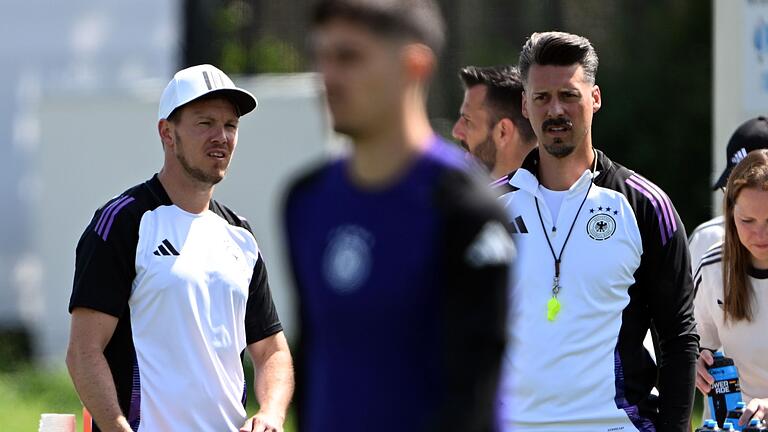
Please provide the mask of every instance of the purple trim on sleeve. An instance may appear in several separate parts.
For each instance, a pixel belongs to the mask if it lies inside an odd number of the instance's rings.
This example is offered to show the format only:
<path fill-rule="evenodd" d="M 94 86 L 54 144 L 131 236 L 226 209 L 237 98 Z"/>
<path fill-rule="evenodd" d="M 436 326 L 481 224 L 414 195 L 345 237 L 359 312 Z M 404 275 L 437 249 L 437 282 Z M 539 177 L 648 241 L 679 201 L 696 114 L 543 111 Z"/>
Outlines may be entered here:
<path fill-rule="evenodd" d="M 649 199 L 655 210 L 659 224 L 663 246 L 672 238 L 677 226 L 671 204 L 667 196 L 656 186 L 641 177 L 636 175 L 633 175 L 626 180 L 627 184 L 641 193 Z"/>
<path fill-rule="evenodd" d="M 106 221 L 113 210 L 117 206 L 129 197 L 124 196 L 117 199 L 108 205 L 102 212 L 95 228 L 96 233 L 100 235 Z"/>
<path fill-rule="evenodd" d="M 671 233 L 675 232 L 677 228 L 672 204 L 670 200 L 663 190 L 648 180 L 636 174 L 633 176 L 639 184 L 645 185 L 647 189 L 657 197 L 662 205 L 666 219 L 667 225 L 671 227 Z"/>
<path fill-rule="evenodd" d="M 135 432 L 139 429 L 141 417 L 140 413 L 141 393 L 140 376 L 137 359 L 134 359 L 131 396 L 127 421 L 131 427 Z"/>
<path fill-rule="evenodd" d="M 102 236 L 101 234 L 102 239 L 106 241 L 107 238 L 112 225 L 117 214 L 124 207 L 135 200 L 133 197 L 129 197 L 121 203 L 115 207 L 104 230 Z"/>
<path fill-rule="evenodd" d="M 641 416 L 637 405 L 630 405 L 625 396 L 625 381 L 623 368 L 617 346 L 614 352 L 615 380 L 615 388 L 616 392 L 615 401 L 617 408 L 623 409 L 634 426 L 641 432 L 656 432 L 655 426 L 649 419 Z"/>

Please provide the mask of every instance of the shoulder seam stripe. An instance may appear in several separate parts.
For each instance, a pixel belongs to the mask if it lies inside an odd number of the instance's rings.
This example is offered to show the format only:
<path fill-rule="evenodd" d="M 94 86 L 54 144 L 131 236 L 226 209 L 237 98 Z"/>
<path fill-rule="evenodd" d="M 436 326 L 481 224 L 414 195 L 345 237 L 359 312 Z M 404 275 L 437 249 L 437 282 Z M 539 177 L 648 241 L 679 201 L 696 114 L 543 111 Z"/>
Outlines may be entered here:
<path fill-rule="evenodd" d="M 676 230 L 676 224 L 674 221 L 671 225 L 667 217 L 666 210 L 663 203 L 657 202 L 658 200 L 654 193 L 641 185 L 638 181 L 636 175 L 633 175 L 625 180 L 628 185 L 648 198 L 655 210 L 657 216 L 660 232 L 661 230 L 662 245 L 666 245 Z"/>
<path fill-rule="evenodd" d="M 117 214 L 124 207 L 135 200 L 133 197 L 128 197 L 119 204 L 120 205 L 115 206 L 109 217 L 109 220 L 101 235 L 102 239 L 106 241 L 112 225 L 114 221 Z"/>
<path fill-rule="evenodd" d="M 706 260 L 702 259 L 697 267 L 697 268 L 694 274 L 694 279 L 695 279 L 700 276 L 701 270 L 706 266 L 713 264 L 718 263 L 722 261 L 722 257 L 721 256 L 717 256 Z"/>
<path fill-rule="evenodd" d="M 128 197 L 126 196 L 121 196 L 113 201 L 108 205 L 104 209 L 101 214 L 94 230 L 99 234 L 103 227 L 106 220 L 108 219 L 109 215 L 114 208 L 114 207 L 118 205 Z"/>
<path fill-rule="evenodd" d="M 697 274 L 698 278 L 694 278 L 694 297 L 696 296 L 698 289 L 702 281 L 703 280 L 701 275 L 698 274 L 698 271 Z"/>
<path fill-rule="evenodd" d="M 670 235 L 675 232 L 677 228 L 672 205 L 667 195 L 659 187 L 640 175 L 635 174 L 636 180 L 639 184 L 645 185 L 647 189 L 656 195 L 662 205 L 663 210 L 665 210 L 666 221 L 668 227 L 671 227 Z"/>
<path fill-rule="evenodd" d="M 722 253 L 717 253 L 707 256 L 705 256 L 700 259 L 700 263 L 703 263 L 712 260 L 721 260 L 722 258 Z"/>
<path fill-rule="evenodd" d="M 706 260 L 702 260 L 699 267 L 703 267 L 710 264 L 720 262 L 722 261 L 722 256 L 714 256 Z"/>
<path fill-rule="evenodd" d="M 701 260 L 717 255 L 722 253 L 722 245 L 723 244 L 719 245 L 715 248 L 711 249 L 709 249 L 701 256 Z"/>
<path fill-rule="evenodd" d="M 629 177 L 626 181 L 626 183 L 648 198 L 655 210 L 657 217 L 661 234 L 662 239 L 662 243 L 664 246 L 667 242 L 667 233 L 664 228 L 664 223 L 662 219 L 662 212 L 657 203 L 655 197 L 651 193 L 635 182 L 634 177 Z"/>

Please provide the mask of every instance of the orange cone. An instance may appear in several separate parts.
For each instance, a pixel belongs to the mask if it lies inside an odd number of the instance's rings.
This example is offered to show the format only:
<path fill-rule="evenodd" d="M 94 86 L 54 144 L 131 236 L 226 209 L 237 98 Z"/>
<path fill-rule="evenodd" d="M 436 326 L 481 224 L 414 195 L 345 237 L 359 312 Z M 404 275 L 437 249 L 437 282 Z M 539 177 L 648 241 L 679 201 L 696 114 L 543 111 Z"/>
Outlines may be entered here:
<path fill-rule="evenodd" d="M 90 414 L 87 408 L 83 407 L 83 432 L 92 432 L 92 419 Z"/>

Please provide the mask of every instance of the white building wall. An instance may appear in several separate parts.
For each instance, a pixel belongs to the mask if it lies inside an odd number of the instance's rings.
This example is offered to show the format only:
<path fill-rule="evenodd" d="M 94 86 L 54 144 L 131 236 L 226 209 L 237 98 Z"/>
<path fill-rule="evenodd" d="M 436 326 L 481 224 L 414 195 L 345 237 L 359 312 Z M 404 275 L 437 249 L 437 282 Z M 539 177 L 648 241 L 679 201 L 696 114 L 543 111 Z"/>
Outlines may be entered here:
<path fill-rule="evenodd" d="M 712 184 L 717 179 L 726 165 L 725 154 L 727 142 L 737 127 L 749 118 L 761 115 L 768 115 L 768 0 L 714 0 L 714 44 L 713 137 L 712 152 L 714 164 L 711 174 Z M 713 196 L 713 206 L 716 213 L 721 213 L 722 201 L 722 193 L 716 192 Z"/>
<path fill-rule="evenodd" d="M 119 88 L 147 80 L 167 80 L 179 62 L 182 0 L 3 0 L 0 18 L 0 150 L 0 199 L 4 211 L 0 213 L 0 330 L 18 327 L 36 327 L 39 321 L 49 321 L 50 315 L 42 299 L 47 298 L 52 287 L 44 287 L 41 276 L 50 264 L 42 260 L 38 252 L 35 237 L 57 223 L 57 217 L 66 216 L 68 209 L 64 207 L 42 219 L 43 225 L 37 225 L 41 218 L 38 213 L 46 186 L 40 172 L 40 158 L 48 157 L 40 146 L 44 126 L 38 116 L 41 100 L 49 92 L 63 89 L 99 95 L 106 88 Z M 70 118 L 69 131 L 74 141 L 65 142 L 56 136 L 55 142 L 77 154 L 78 143 L 92 130 L 90 118 Z M 61 112 L 70 113 L 76 101 L 62 101 Z"/>

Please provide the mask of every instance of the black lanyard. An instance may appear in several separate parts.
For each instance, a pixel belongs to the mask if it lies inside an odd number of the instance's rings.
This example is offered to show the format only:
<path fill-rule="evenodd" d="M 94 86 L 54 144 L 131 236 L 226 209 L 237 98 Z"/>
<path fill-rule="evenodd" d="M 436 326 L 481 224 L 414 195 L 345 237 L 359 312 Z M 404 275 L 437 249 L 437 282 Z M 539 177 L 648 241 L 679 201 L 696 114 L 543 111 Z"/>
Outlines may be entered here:
<path fill-rule="evenodd" d="M 589 195 L 593 184 L 590 178 L 590 183 L 586 193 L 582 201 L 572 222 L 559 254 L 556 254 L 553 247 L 544 224 L 539 205 L 538 199 L 534 196 L 537 211 L 541 226 L 553 258 L 555 267 L 555 275 L 553 279 L 552 293 L 552 297 L 547 304 L 547 320 L 554 321 L 561 308 L 560 302 L 557 297 L 562 287 L 559 282 L 560 278 L 560 265 L 562 261 L 562 255 L 571 235 L 576 222 L 583 207 Z M 595 168 L 596 166 L 597 156 L 595 153 Z"/>

